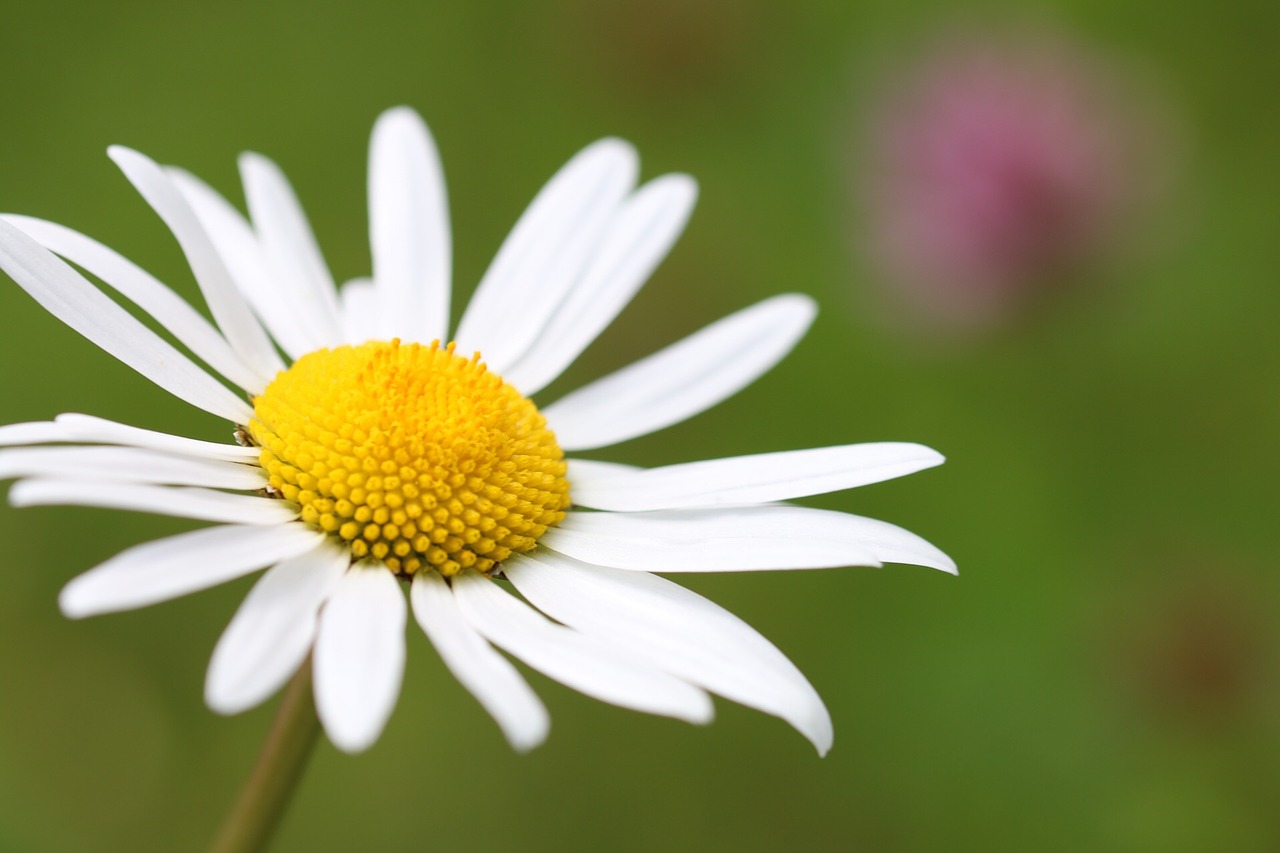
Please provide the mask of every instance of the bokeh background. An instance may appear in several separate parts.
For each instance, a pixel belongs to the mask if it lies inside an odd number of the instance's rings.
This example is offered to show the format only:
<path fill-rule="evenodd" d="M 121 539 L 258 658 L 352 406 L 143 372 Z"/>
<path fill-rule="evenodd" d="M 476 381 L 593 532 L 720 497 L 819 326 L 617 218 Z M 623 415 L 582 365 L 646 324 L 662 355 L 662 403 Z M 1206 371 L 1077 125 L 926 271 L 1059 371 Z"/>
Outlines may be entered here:
<path fill-rule="evenodd" d="M 710 413 L 607 454 L 638 465 L 863 440 L 920 440 L 948 454 L 944 468 L 811 502 L 895 521 L 930 538 L 960 562 L 959 579 L 915 567 L 680 578 L 750 621 L 798 663 L 826 699 L 836 723 L 836 748 L 822 761 L 785 723 L 722 701 L 708 730 L 606 707 L 531 673 L 554 718 L 549 743 L 519 757 L 412 627 L 403 696 L 381 741 L 355 758 L 322 743 L 277 840 L 277 850 L 974 850 L 1259 851 L 1280 849 L 1280 590 L 1272 484 L 1280 480 L 1276 249 L 1280 242 L 1280 114 L 1275 110 L 1280 6 L 1249 2 L 1064 1 L 1035 8 L 930 2 L 768 3 L 761 0 L 399 4 L 50 2 L 6 4 L 0 51 L 0 208 L 65 222 L 117 248 L 195 301 L 197 292 L 174 241 L 103 154 L 119 142 L 190 169 L 239 201 L 234 156 L 246 148 L 268 153 L 291 174 L 339 280 L 368 270 L 363 184 L 368 130 L 380 110 L 403 102 L 420 109 L 438 138 L 451 191 L 458 307 L 538 186 L 583 144 L 610 133 L 636 142 L 648 177 L 677 169 L 697 176 L 703 192 L 690 229 L 638 299 L 547 398 L 780 290 L 812 293 L 824 308 L 812 332 L 780 368 Z M 225 720 L 200 700 L 208 655 L 251 580 L 141 611 L 70 623 L 57 613 L 56 593 L 69 578 L 131 544 L 184 528 L 173 521 L 91 509 L 0 510 L 0 850 L 198 850 L 212 834 L 253 760 L 274 704 Z M 1103 248 L 1020 272 L 984 323 L 947 323 L 964 304 L 942 275 L 906 298 L 876 249 L 877 124 L 914 68 L 951 37 L 1017 39 L 1034 30 L 1086 57 L 1136 147 L 1109 180 L 1142 188 Z M 229 428 L 167 396 L 50 318 L 10 282 L 0 282 L 0 423 L 77 411 L 222 441 Z"/>

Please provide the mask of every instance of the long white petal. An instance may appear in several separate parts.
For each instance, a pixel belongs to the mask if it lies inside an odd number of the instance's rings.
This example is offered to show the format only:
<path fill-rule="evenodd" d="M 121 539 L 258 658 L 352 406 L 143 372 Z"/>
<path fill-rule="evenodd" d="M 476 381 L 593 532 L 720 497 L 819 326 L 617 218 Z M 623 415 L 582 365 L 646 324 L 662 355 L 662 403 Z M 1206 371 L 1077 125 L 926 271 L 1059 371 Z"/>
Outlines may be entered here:
<path fill-rule="evenodd" d="M 504 563 L 504 574 L 527 600 L 549 616 L 588 635 L 604 637 L 659 668 L 727 698 L 785 719 L 813 743 L 821 755 L 826 753 L 832 742 L 832 723 L 823 702 L 806 678 L 775 646 L 739 618 L 696 593 L 655 575 L 591 566 L 546 550 Z"/>
<path fill-rule="evenodd" d="M 309 352 L 337 342 L 337 338 L 325 339 L 313 317 L 312 306 L 290 290 L 291 279 L 278 272 L 263 251 L 254 232 L 242 214 L 217 192 L 193 175 L 181 169 L 170 167 L 164 171 L 193 211 L 238 289 L 271 335 L 294 361 Z"/>
<path fill-rule="evenodd" d="M 206 703 L 215 711 L 225 714 L 238 713 L 259 704 L 281 687 L 305 660 L 315 638 L 319 610 L 350 564 L 350 554 L 327 540 L 319 545 L 268 570 L 249 593 L 218 642 L 211 659 L 205 686 Z"/>
<path fill-rule="evenodd" d="M 191 519 L 233 524 L 270 525 L 286 524 L 297 519 L 297 509 L 284 501 L 248 495 L 232 494 L 206 489 L 54 479 L 31 479 L 18 482 L 10 489 L 9 498 L 13 506 L 70 505 L 133 510 Z"/>
<path fill-rule="evenodd" d="M 52 425 L 61 437 L 42 439 L 46 441 L 69 441 L 123 445 L 203 458 L 242 462 L 257 460 L 261 452 L 258 448 L 193 439 L 127 425 L 93 416 L 75 413 L 58 415 Z"/>
<path fill-rule="evenodd" d="M 697 186 L 692 178 L 678 173 L 655 178 L 630 197 L 609 223 L 589 266 L 519 360 L 501 373 L 506 380 L 530 396 L 558 377 L 625 307 L 669 251 L 684 228 L 697 197 Z"/>
<path fill-rule="evenodd" d="M 705 410 L 747 386 L 783 358 L 807 330 L 817 310 L 810 298 L 792 294 L 771 298 L 725 318 L 648 357 L 569 394 L 543 411 L 562 448 L 573 451 L 601 447 L 660 430 Z"/>
<path fill-rule="evenodd" d="M 914 565 L 937 569 L 953 575 L 958 573 L 956 563 L 945 553 L 918 535 L 885 521 L 844 513 L 822 510 L 811 510 L 811 512 L 824 512 L 836 517 L 836 522 L 844 528 L 848 535 L 858 538 L 881 562 Z"/>
<path fill-rule="evenodd" d="M 170 229 L 183 251 L 216 323 L 234 349 L 259 374 L 270 378 L 283 368 L 283 364 L 267 336 L 237 289 L 222 259 L 195 214 L 160 166 L 142 154 L 122 146 L 111 146 L 107 152 L 129 180 Z"/>
<path fill-rule="evenodd" d="M 607 138 L 592 144 L 572 158 L 538 194 L 510 233 L 481 281 L 460 322 L 455 338 L 461 351 L 480 350 L 491 370 L 502 374 L 536 340 L 570 288 L 574 285 L 616 210 L 635 183 L 639 160 L 632 146 L 622 140 Z"/>
<path fill-rule="evenodd" d="M 571 459 L 568 473 L 576 505 L 606 510 L 633 511 L 765 503 L 853 488 L 902 476 L 943 463 L 944 457 L 923 445 L 907 443 L 868 443 L 772 453 L 695 462 L 644 470 L 620 471 L 612 464 Z"/>
<path fill-rule="evenodd" d="M 50 313 L 92 342 L 172 394 L 201 409 L 239 423 L 247 423 L 253 411 L 239 398 L 106 296 L 63 261 L 7 222 L 0 221 L 0 267 Z"/>
<path fill-rule="evenodd" d="M 90 272 L 152 316 L 184 345 L 213 369 L 251 394 L 261 393 L 270 377 L 258 374 L 234 351 L 223 337 L 208 321 L 172 290 L 145 271 L 113 250 L 85 235 L 59 224 L 25 216 L 7 215 L 3 218 L 58 255 Z"/>
<path fill-rule="evenodd" d="M 338 341 L 341 336 L 336 288 L 306 215 L 285 175 L 275 163 L 260 154 L 247 152 L 238 159 L 247 202 L 254 228 L 264 251 L 272 261 L 278 274 L 288 277 L 299 300 L 312 310 L 310 316 L 317 325 L 317 331 L 325 340 Z"/>
<path fill-rule="evenodd" d="M 370 150 L 369 179 L 370 236 L 373 259 L 373 277 L 379 293 L 381 320 L 380 333 L 385 338 L 399 337 L 407 341 L 427 342 L 448 337 L 451 264 L 451 240 L 444 178 L 435 144 L 422 119 L 412 110 L 402 106 L 383 113 L 375 123 Z"/>
<path fill-rule="evenodd" d="M 874 566 L 881 564 L 872 548 L 859 537 L 860 529 L 850 530 L 844 514 L 793 506 L 753 506 L 709 509 L 673 510 L 638 513 L 570 512 L 558 527 L 548 530 L 538 544 L 586 562 L 623 569 L 659 572 L 708 572 L 809 569 L 859 565 Z"/>
<path fill-rule="evenodd" d="M 66 441 L 70 440 L 63 429 L 57 424 L 53 422 L 25 422 L 0 426 L 0 446 L 14 446 L 40 444 Z"/>
<path fill-rule="evenodd" d="M 663 572 L 738 571 L 802 569 L 848 566 L 877 566 L 884 562 L 909 563 L 956 573 L 955 564 L 944 553 L 914 534 L 885 522 L 835 511 L 785 505 L 668 510 L 636 513 L 573 512 L 541 538 L 539 544 L 589 563 L 627 569 Z"/>
<path fill-rule="evenodd" d="M 708 696 L 698 688 L 644 664 L 616 646 L 551 623 L 535 611 L 501 590 L 490 580 L 473 572 L 466 572 L 453 578 L 452 584 L 456 600 L 469 623 L 489 640 L 544 674 L 578 691 L 611 704 L 697 723 L 708 723 L 713 715 L 713 708 Z"/>
<path fill-rule="evenodd" d="M 63 612 L 70 619 L 142 607 L 217 585 L 313 549 L 323 540 L 324 536 L 297 523 L 279 526 L 231 525 L 202 529 L 135 546 L 77 577 L 62 590 L 58 601 Z"/>
<path fill-rule="evenodd" d="M 378 338 L 379 308 L 378 293 L 371 279 L 360 278 L 351 280 L 344 284 L 340 292 L 342 323 L 342 327 L 345 341 L 351 344 L 360 344 Z"/>
<path fill-rule="evenodd" d="M 415 617 L 454 676 L 470 691 L 498 724 L 513 747 L 523 753 L 543 743 L 549 731 L 550 719 L 546 708 L 516 669 L 487 643 L 466 621 L 448 585 L 437 573 L 418 572 L 414 578 L 410 598 Z"/>
<path fill-rule="evenodd" d="M 199 486 L 216 489 L 257 490 L 266 486 L 266 475 L 258 466 L 178 455 L 127 447 L 40 447 L 0 450 L 0 479 L 19 477 L 65 477 L 85 480 Z"/>
<path fill-rule="evenodd" d="M 331 741 L 342 750 L 353 753 L 363 751 L 374 743 L 388 720 L 399 693 L 404 667 L 406 608 L 398 580 L 382 564 L 364 563 L 352 567 L 337 583 L 322 612 L 314 652 L 314 687 L 318 714 Z"/>

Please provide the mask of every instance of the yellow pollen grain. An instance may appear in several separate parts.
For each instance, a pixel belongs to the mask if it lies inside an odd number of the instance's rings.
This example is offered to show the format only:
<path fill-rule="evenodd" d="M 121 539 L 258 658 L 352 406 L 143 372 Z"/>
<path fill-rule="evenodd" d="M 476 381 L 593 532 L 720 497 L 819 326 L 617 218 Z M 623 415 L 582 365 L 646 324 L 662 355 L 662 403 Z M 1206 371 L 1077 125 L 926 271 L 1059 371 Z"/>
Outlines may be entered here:
<path fill-rule="evenodd" d="M 409 574 L 428 567 L 450 576 L 468 567 L 486 572 L 513 554 L 531 551 L 545 530 L 561 521 L 570 502 L 564 455 L 534 404 L 486 368 L 477 356 L 462 358 L 449 346 L 408 344 L 396 340 L 312 351 L 279 374 L 254 402 L 255 415 L 248 427 L 273 490 L 298 505 L 303 522 L 346 543 L 355 558 L 374 556 L 394 571 Z"/>

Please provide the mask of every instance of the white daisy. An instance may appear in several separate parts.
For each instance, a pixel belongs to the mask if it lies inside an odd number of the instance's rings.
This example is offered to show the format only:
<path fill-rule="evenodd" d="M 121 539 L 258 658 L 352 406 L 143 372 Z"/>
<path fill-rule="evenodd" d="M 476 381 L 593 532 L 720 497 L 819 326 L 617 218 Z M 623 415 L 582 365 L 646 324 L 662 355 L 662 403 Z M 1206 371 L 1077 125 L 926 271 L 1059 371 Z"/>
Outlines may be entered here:
<path fill-rule="evenodd" d="M 825 753 L 833 739 L 829 714 L 811 684 L 781 652 L 737 617 L 656 573 L 743 571 L 912 563 L 954 572 L 953 562 L 924 540 L 887 522 L 779 502 L 886 480 L 941 463 L 936 451 L 908 443 L 861 444 L 721 459 L 649 469 L 563 457 L 654 432 L 703 411 L 743 388 L 782 359 L 816 315 L 812 300 L 796 294 L 767 299 L 542 407 L 532 402 L 621 311 L 680 234 L 697 195 L 690 177 L 670 174 L 636 187 L 637 156 L 626 142 L 605 138 L 577 154 L 540 192 L 504 243 L 450 336 L 450 236 L 444 183 L 433 140 L 415 112 L 399 107 L 378 119 L 371 143 L 369 195 L 373 276 L 336 287 L 291 186 L 273 163 L 253 153 L 240 158 L 249 218 L 190 174 L 116 146 L 110 156 L 178 238 L 212 315 L 213 324 L 144 270 L 87 236 L 51 222 L 15 215 L 0 219 L 0 268 L 59 319 L 178 398 L 236 425 L 238 443 L 224 445 L 146 430 L 79 414 L 0 428 L 0 477 L 24 477 L 9 493 L 16 506 L 59 504 L 132 509 L 206 521 L 217 525 L 133 547 L 71 581 L 60 596 L 62 611 L 72 618 L 150 605 L 266 568 L 215 647 L 207 678 L 206 701 L 217 712 L 236 713 L 268 699 L 312 653 L 316 710 L 332 742 L 350 752 L 374 743 L 395 705 L 403 670 L 406 615 L 409 608 L 450 669 L 493 717 L 516 750 L 532 749 L 548 735 L 548 712 L 502 651 L 576 690 L 613 704 L 702 724 L 712 719 L 710 692 L 780 717 Z M 67 263 L 83 269 L 155 319 L 194 360 L 135 319 Z"/>

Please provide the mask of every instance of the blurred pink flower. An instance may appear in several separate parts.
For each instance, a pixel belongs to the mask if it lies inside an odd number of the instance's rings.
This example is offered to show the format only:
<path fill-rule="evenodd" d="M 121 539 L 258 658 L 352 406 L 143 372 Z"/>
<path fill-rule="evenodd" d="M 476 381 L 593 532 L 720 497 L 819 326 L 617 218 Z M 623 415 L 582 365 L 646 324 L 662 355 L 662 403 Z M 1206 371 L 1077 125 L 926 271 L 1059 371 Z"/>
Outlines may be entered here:
<path fill-rule="evenodd" d="M 870 173 L 867 177 L 872 259 L 878 274 L 938 321 L 961 327 L 989 325 L 1103 256 L 1111 249 L 1134 203 L 1149 183 L 1142 141 L 1149 137 L 1135 98 L 1123 97 L 1128 83 L 1061 41 L 1041 38 L 999 42 L 950 41 L 888 87 L 871 123 Z"/>

